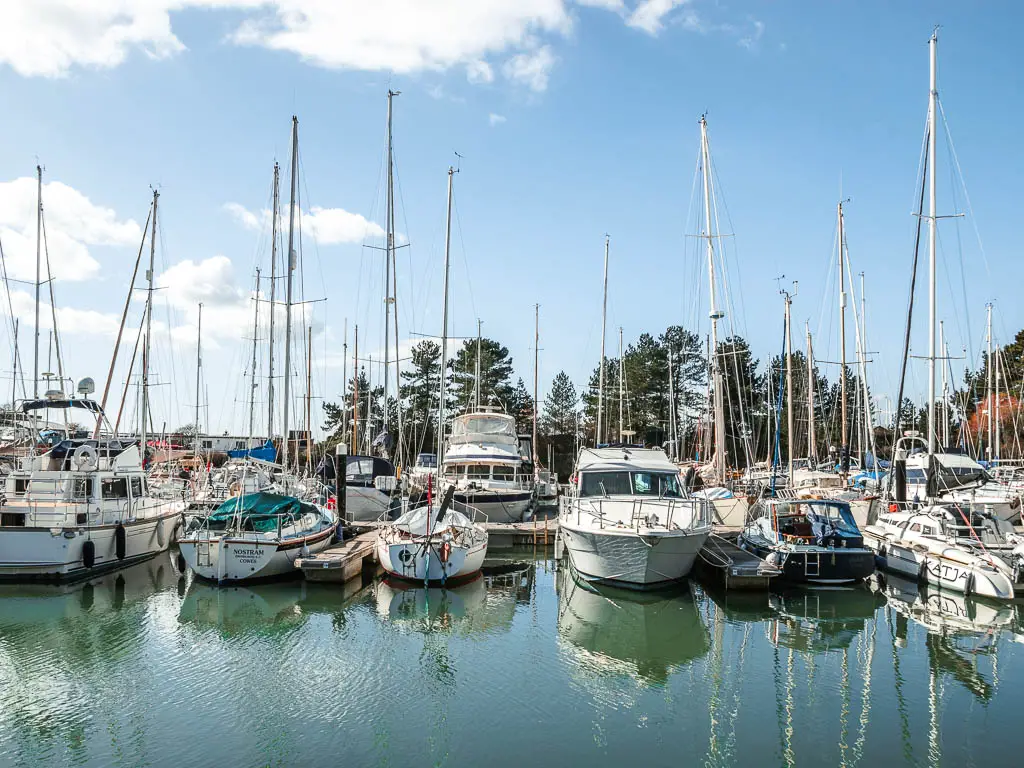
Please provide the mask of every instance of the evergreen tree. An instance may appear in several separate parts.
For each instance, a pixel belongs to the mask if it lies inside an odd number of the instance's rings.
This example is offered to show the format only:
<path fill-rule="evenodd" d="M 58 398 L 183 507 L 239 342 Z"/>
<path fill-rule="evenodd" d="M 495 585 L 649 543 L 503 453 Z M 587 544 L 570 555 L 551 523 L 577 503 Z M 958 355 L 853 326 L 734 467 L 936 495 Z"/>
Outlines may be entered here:
<path fill-rule="evenodd" d="M 481 372 L 480 405 L 494 404 L 510 409 L 512 404 L 514 389 L 512 385 L 513 365 L 508 349 L 496 341 L 484 337 L 480 343 L 480 368 Z M 449 364 L 452 374 L 450 391 L 455 410 L 463 410 L 475 405 L 475 394 L 478 344 L 476 339 L 466 339 Z"/>
<path fill-rule="evenodd" d="M 420 452 L 433 452 L 436 441 L 437 401 L 439 393 L 440 346 L 432 340 L 423 340 L 412 348 L 410 365 L 401 372 L 402 380 L 401 395 L 404 411 L 404 427 L 412 456 Z"/>
<path fill-rule="evenodd" d="M 569 377 L 564 371 L 560 371 L 554 378 L 550 391 L 545 398 L 539 426 L 542 433 L 546 436 L 559 436 L 572 435 L 575 440 L 577 427 L 579 399 L 576 390 Z"/>
<path fill-rule="evenodd" d="M 533 414 L 535 409 L 533 397 L 527 389 L 522 378 L 519 378 L 516 386 L 507 402 L 507 412 L 515 418 L 517 431 L 521 434 L 532 433 Z"/>

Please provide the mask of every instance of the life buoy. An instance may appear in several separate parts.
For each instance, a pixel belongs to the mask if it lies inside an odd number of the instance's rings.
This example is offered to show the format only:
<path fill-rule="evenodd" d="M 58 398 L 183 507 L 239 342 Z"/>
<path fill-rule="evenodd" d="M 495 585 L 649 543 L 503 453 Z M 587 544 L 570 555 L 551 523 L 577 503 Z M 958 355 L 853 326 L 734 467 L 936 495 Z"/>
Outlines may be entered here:
<path fill-rule="evenodd" d="M 82 444 L 74 452 L 72 458 L 75 465 L 79 471 L 88 472 L 96 470 L 98 466 L 98 455 L 95 448 L 87 444 Z"/>
<path fill-rule="evenodd" d="M 440 549 L 439 556 L 442 563 L 448 563 L 451 553 L 451 543 L 447 541 L 442 543 Z"/>
<path fill-rule="evenodd" d="M 123 524 L 119 523 L 115 529 L 115 552 L 117 560 L 124 560 L 126 555 L 126 531 Z"/>
<path fill-rule="evenodd" d="M 337 510 L 337 500 L 335 496 L 331 496 L 327 499 L 326 508 L 329 510 Z"/>
<path fill-rule="evenodd" d="M 90 539 L 85 541 L 82 548 L 82 556 L 83 564 L 86 569 L 91 569 L 95 563 L 95 554 L 96 550 L 95 546 L 95 542 Z"/>

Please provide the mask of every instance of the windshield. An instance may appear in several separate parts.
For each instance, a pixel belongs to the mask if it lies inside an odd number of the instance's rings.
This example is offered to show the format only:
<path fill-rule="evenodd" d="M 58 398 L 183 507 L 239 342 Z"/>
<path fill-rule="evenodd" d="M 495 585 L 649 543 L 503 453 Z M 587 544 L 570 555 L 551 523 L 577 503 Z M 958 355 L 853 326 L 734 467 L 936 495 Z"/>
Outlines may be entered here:
<path fill-rule="evenodd" d="M 464 438 L 469 435 L 503 436 L 516 439 L 515 420 L 505 415 L 487 415 L 456 418 L 453 424 L 451 438 Z"/>
<path fill-rule="evenodd" d="M 779 521 L 779 530 L 787 533 L 787 518 L 790 522 L 793 518 L 803 518 L 810 522 L 825 519 L 835 530 L 859 536 L 859 530 L 853 518 L 848 505 L 824 502 L 813 503 L 794 503 L 778 505 L 776 515 Z"/>
<path fill-rule="evenodd" d="M 422 467 L 433 468 L 437 468 L 437 458 L 436 454 L 421 453 L 417 456 L 416 465 Z"/>
<path fill-rule="evenodd" d="M 662 497 L 681 497 L 678 473 L 641 471 L 608 471 L 604 472 L 584 472 L 581 476 L 580 496 L 597 496 L 630 495 Z"/>

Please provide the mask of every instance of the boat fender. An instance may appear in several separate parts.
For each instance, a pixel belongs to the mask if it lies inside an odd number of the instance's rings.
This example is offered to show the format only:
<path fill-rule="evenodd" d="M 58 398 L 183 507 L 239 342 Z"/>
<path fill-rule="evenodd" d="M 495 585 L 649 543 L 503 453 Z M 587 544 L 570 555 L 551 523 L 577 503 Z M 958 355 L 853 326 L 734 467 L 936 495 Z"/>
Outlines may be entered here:
<path fill-rule="evenodd" d="M 923 560 L 919 568 L 918 579 L 918 583 L 923 584 L 928 582 L 928 573 L 927 560 Z"/>
<path fill-rule="evenodd" d="M 181 574 L 185 574 L 187 567 L 187 563 L 183 555 L 179 549 L 176 559 L 176 562 L 178 570 Z"/>
<path fill-rule="evenodd" d="M 976 573 L 973 571 L 968 572 L 968 573 L 964 583 L 964 595 L 966 596 L 972 594 L 974 591 L 974 584 Z"/>
<path fill-rule="evenodd" d="M 1014 510 L 1018 509 L 1021 505 L 1021 499 L 1019 496 L 1015 496 L 1009 503 L 1009 507 Z"/>
<path fill-rule="evenodd" d="M 95 563 L 95 555 L 96 551 L 95 542 L 90 539 L 83 542 L 82 553 L 83 564 L 86 569 L 91 569 Z"/>
<path fill-rule="evenodd" d="M 123 524 L 119 523 L 115 529 L 115 553 L 118 560 L 124 560 L 126 555 L 126 531 Z"/>
<path fill-rule="evenodd" d="M 447 563 L 450 557 L 451 551 L 451 543 L 448 541 L 444 541 L 441 546 L 439 556 L 442 563 Z"/>
<path fill-rule="evenodd" d="M 163 526 L 163 521 L 158 519 L 155 529 L 156 537 L 158 545 L 162 551 L 166 546 L 166 535 Z"/>

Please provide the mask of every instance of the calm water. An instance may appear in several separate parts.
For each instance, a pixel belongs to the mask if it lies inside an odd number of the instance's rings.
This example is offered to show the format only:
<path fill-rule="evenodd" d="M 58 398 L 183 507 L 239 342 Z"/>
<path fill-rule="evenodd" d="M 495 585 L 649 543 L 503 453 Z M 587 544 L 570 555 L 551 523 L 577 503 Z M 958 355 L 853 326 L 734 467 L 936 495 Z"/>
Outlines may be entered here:
<path fill-rule="evenodd" d="M 348 589 L 293 583 L 224 590 L 192 582 L 176 572 L 168 556 L 72 589 L 0 587 L 0 765 L 233 766 L 268 765 L 466 766 L 817 765 L 1020 765 L 1024 708 L 1024 624 L 1018 608 L 976 604 L 955 596 L 919 594 L 914 586 L 890 581 L 881 588 L 725 597 L 697 586 L 673 595 L 596 594 L 576 584 L 570 572 L 524 554 L 520 570 L 452 590 L 395 589 L 382 583 Z"/>

